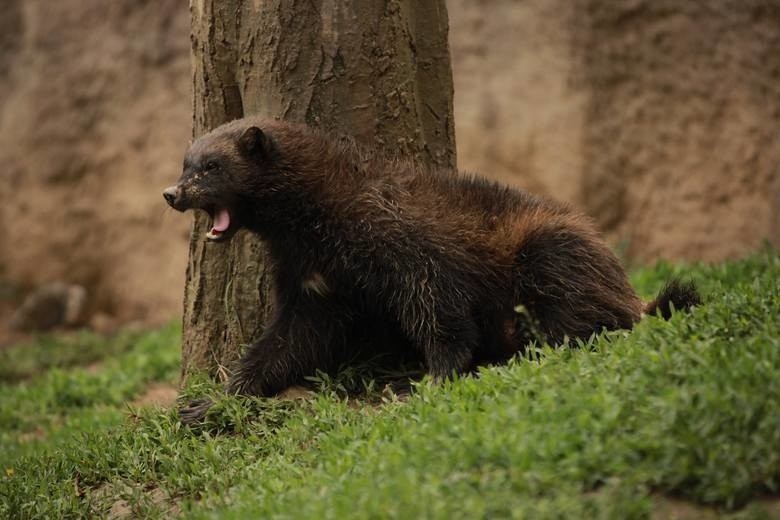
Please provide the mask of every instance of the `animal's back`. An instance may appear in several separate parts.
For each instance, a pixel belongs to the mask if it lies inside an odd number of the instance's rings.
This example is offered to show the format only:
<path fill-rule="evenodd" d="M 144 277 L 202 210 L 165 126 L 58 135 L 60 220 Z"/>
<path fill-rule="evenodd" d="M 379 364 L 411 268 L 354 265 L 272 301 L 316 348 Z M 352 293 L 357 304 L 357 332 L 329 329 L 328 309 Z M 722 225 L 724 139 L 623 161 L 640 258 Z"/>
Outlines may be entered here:
<path fill-rule="evenodd" d="M 633 290 L 619 261 L 596 231 L 590 220 L 563 204 L 482 178 L 440 170 L 422 169 L 400 177 L 401 192 L 405 194 L 403 209 L 413 220 L 424 223 L 440 240 L 444 240 L 451 254 L 465 255 L 481 266 L 479 275 L 495 277 L 486 286 L 483 308 L 498 316 L 503 337 L 496 341 L 508 344 L 507 353 L 525 343 L 533 332 L 552 342 L 561 342 L 565 337 L 584 338 L 603 329 L 629 328 L 640 318 L 644 305 Z M 486 327 L 496 329 L 496 320 L 490 318 Z"/>
<path fill-rule="evenodd" d="M 408 192 L 415 218 L 428 221 L 440 227 L 442 232 L 463 239 L 464 243 L 475 241 L 488 256 L 483 260 L 507 267 L 515 263 L 518 249 L 535 230 L 547 227 L 561 227 L 593 234 L 590 222 L 563 204 L 478 176 L 443 170 L 422 170 L 408 177 L 402 184 Z"/>

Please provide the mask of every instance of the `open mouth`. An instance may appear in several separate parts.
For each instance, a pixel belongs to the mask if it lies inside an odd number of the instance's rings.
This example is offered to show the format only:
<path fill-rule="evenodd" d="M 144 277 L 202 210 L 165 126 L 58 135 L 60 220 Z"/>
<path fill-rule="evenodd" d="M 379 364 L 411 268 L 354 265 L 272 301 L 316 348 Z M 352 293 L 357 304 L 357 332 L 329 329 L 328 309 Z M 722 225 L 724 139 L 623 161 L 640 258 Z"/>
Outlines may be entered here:
<path fill-rule="evenodd" d="M 206 209 L 212 220 L 212 225 L 210 231 L 207 232 L 206 237 L 207 239 L 216 241 L 221 240 L 227 235 L 231 225 L 231 215 L 227 208 L 216 206 Z"/>

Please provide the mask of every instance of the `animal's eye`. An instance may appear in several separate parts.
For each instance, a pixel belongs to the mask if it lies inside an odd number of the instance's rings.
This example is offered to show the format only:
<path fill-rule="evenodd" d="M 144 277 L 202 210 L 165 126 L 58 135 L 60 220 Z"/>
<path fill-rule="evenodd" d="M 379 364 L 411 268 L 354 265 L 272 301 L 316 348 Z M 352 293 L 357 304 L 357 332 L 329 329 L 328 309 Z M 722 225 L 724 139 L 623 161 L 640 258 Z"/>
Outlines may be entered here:
<path fill-rule="evenodd" d="M 208 171 L 214 171 L 218 169 L 218 164 L 214 161 L 210 161 L 206 163 L 205 170 Z"/>

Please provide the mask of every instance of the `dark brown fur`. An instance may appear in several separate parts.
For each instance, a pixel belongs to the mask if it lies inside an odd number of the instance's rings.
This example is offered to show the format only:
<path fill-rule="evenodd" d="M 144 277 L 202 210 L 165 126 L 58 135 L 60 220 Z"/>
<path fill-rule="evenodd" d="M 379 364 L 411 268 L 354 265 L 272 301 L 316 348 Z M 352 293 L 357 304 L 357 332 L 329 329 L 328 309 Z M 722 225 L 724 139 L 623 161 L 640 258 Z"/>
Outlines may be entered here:
<path fill-rule="evenodd" d="M 477 364 L 506 361 L 536 337 L 558 344 L 566 338 L 585 338 L 600 331 L 633 327 L 647 308 L 629 284 L 623 268 L 587 218 L 560 204 L 477 177 L 432 169 L 412 161 L 389 158 L 359 146 L 349 139 L 335 139 L 315 129 L 278 121 L 251 118 L 234 121 L 197 140 L 186 154 L 184 176 L 166 197 L 176 209 L 228 207 L 233 218 L 231 232 L 242 226 L 260 235 L 268 247 L 274 267 L 274 313 L 263 335 L 248 348 L 228 387 L 231 392 L 263 396 L 275 394 L 320 369 L 328 370 L 357 350 L 383 344 L 380 336 L 366 346 L 365 331 L 385 331 L 380 335 L 394 335 L 423 356 L 429 373 L 439 378 L 467 372 Z M 687 306 L 696 299 L 678 300 L 676 289 L 663 294 L 661 307 L 651 303 L 650 310 Z M 203 406 L 186 412 L 185 420 L 202 416 Z"/>

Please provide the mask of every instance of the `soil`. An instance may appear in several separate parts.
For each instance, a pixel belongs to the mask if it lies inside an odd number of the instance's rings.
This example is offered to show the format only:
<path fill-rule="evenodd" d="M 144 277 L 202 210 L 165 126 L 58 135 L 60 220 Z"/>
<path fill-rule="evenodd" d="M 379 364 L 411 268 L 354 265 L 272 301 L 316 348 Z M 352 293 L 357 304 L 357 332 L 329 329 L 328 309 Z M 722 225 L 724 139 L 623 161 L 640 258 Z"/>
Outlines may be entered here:
<path fill-rule="evenodd" d="M 177 386 L 171 384 L 155 383 L 148 386 L 143 394 L 137 398 L 131 403 L 135 407 L 140 407 L 149 406 L 167 408 L 174 405 L 178 396 L 178 390 Z"/>
<path fill-rule="evenodd" d="M 780 53 L 780 6 L 760 0 L 708 4 L 670 0 L 530 0 L 525 2 L 449 0 L 459 167 L 570 202 L 592 216 L 630 260 L 717 260 L 743 255 L 767 240 L 780 247 Z M 5 323 L 13 306 L 32 288 L 57 280 L 87 287 L 91 314 L 100 328 L 132 321 L 155 325 L 180 315 L 191 219 L 167 210 L 160 193 L 179 176 L 181 159 L 191 135 L 189 12 L 182 1 L 8 0 L 0 24 L 0 152 L 3 232 L 0 236 L 0 323 Z"/>
<path fill-rule="evenodd" d="M 176 499 L 160 488 L 156 487 L 145 489 L 133 488 L 126 483 L 117 481 L 104 483 L 100 487 L 93 489 L 87 488 L 80 490 L 77 480 L 75 484 L 77 494 L 84 493 L 97 503 L 98 507 L 102 506 L 108 509 L 106 517 L 110 520 L 118 520 L 139 517 L 139 512 L 134 510 L 130 503 L 126 500 L 118 497 L 129 494 L 142 493 L 143 499 L 142 503 L 146 505 L 164 506 L 168 517 L 175 518 L 181 514 L 181 509 Z"/>
<path fill-rule="evenodd" d="M 715 507 L 700 504 L 678 497 L 667 496 L 660 493 L 655 493 L 651 496 L 652 504 L 651 520 L 716 520 L 720 518 L 738 517 L 740 514 L 727 514 L 730 512 Z M 777 518 L 780 513 L 780 500 L 775 497 L 760 497 L 743 506 L 742 511 L 751 511 L 744 517 L 771 518 Z"/>

